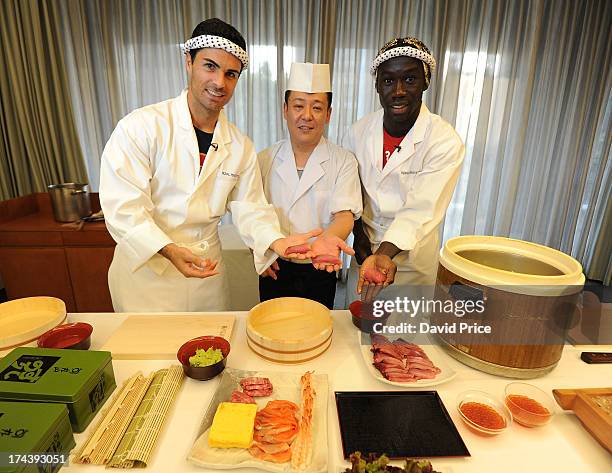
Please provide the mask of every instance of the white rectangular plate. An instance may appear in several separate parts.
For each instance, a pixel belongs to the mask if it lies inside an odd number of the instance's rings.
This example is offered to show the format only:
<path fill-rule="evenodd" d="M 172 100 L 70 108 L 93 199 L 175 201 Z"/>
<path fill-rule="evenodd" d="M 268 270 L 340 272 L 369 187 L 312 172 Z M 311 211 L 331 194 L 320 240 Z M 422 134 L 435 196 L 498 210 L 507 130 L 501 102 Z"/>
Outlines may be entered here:
<path fill-rule="evenodd" d="M 442 370 L 434 379 L 423 379 L 412 382 L 398 382 L 387 380 L 373 364 L 373 354 L 370 350 L 371 344 L 363 344 L 361 339 L 362 333 L 357 330 L 357 336 L 362 356 L 368 370 L 373 377 L 384 383 L 396 386 L 405 387 L 426 387 L 438 385 L 449 381 L 455 377 L 457 373 L 447 364 L 444 353 L 433 345 L 419 345 L 425 352 L 434 365 Z M 392 342 L 395 338 L 388 337 Z"/>
<path fill-rule="evenodd" d="M 288 400 L 300 405 L 301 385 L 300 380 L 302 373 L 263 372 L 246 371 L 226 368 L 219 385 L 212 399 L 202 423 L 196 440 L 188 456 L 188 460 L 197 465 L 208 468 L 221 469 L 232 469 L 250 467 L 272 472 L 294 472 L 289 462 L 280 464 L 261 460 L 251 456 L 247 449 L 232 448 L 228 449 L 208 447 L 208 435 L 217 406 L 222 402 L 229 402 L 233 389 L 240 389 L 239 382 L 242 378 L 254 376 L 269 378 L 273 386 L 272 396 L 255 398 L 258 405 L 258 410 L 264 408 L 268 401 L 277 399 Z M 314 389 L 316 393 L 313 415 L 313 457 L 310 467 L 299 472 L 314 473 L 327 473 L 328 453 L 327 424 L 328 380 L 326 374 L 314 374 L 312 378 Z"/>

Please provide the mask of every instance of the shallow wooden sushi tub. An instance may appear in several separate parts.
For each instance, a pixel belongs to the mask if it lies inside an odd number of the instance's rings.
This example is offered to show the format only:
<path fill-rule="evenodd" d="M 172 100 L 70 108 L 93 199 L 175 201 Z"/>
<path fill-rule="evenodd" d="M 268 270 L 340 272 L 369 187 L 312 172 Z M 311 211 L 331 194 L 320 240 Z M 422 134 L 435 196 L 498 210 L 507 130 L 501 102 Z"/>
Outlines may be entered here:
<path fill-rule="evenodd" d="M 467 333 L 458 334 L 446 333 L 438 334 L 439 341 L 447 353 L 467 365 L 491 374 L 526 379 L 541 376 L 553 370 L 561 356 L 567 331 L 576 320 L 581 293 L 585 280 L 580 263 L 564 253 L 538 244 L 505 238 L 486 236 L 463 236 L 448 240 L 441 251 L 434 299 L 444 301 L 470 300 L 483 302 L 484 311 L 461 316 L 434 309 L 431 315 L 432 322 L 438 325 L 464 323 L 491 326 L 491 334 Z"/>
<path fill-rule="evenodd" d="M 64 322 L 67 316 L 65 303 L 60 299 L 52 297 L 40 296 L 13 300 L 0 304 L 0 351 L 7 351 L 18 346 L 32 342 L 49 330 Z"/>
<path fill-rule="evenodd" d="M 247 317 L 246 332 L 248 345 L 256 354 L 269 361 L 292 364 L 304 362 L 314 359 L 327 350 L 331 343 L 333 330 L 331 317 L 329 309 L 317 302 L 303 298 L 288 297 L 274 299 L 260 303 L 251 309 Z"/>

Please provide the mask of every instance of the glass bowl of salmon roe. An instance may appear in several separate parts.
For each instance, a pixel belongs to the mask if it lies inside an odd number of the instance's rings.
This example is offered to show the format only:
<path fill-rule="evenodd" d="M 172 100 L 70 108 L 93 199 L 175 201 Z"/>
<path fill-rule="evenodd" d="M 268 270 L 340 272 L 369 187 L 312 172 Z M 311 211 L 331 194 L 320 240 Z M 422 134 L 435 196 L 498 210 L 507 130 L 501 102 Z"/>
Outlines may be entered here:
<path fill-rule="evenodd" d="M 506 406 L 496 398 L 488 393 L 481 391 L 473 390 L 469 390 L 458 395 L 456 405 L 462 419 L 468 427 L 477 433 L 489 436 L 500 434 L 508 428 L 512 421 L 512 415 Z"/>
<path fill-rule="evenodd" d="M 553 417 L 555 410 L 555 405 L 552 399 L 547 393 L 533 385 L 527 383 L 517 382 L 512 382 L 507 385 L 505 389 L 505 404 L 511 412 L 514 420 L 521 425 L 528 427 L 535 427 L 547 424 Z"/>

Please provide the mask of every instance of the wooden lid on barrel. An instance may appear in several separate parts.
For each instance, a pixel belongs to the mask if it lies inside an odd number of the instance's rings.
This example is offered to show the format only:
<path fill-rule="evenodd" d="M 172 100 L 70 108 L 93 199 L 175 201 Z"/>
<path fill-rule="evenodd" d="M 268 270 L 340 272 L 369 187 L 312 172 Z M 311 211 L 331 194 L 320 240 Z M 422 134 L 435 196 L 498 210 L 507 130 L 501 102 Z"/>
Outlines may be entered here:
<path fill-rule="evenodd" d="M 458 276 L 485 286 L 505 286 L 506 291 L 529 295 L 542 295 L 551 296 L 575 293 L 581 290 L 585 280 L 580 262 L 560 251 L 534 243 L 502 237 L 470 235 L 453 238 L 447 241 L 440 253 L 440 264 Z"/>
<path fill-rule="evenodd" d="M 464 322 L 478 326 L 487 326 L 491 332 L 487 334 L 467 332 L 462 334 L 440 333 L 437 338 L 446 352 L 466 365 L 492 374 L 525 379 L 541 376 L 553 370 L 561 356 L 567 331 L 578 314 L 578 301 L 585 280 L 580 263 L 573 258 L 559 251 L 542 245 L 508 238 L 488 236 L 462 236 L 448 240 L 441 252 L 436 288 L 436 297 L 443 301 L 475 298 L 484 302 L 483 310 L 460 316 L 437 309 L 432 314 L 432 320 L 439 325 L 456 323 L 459 317 Z"/>

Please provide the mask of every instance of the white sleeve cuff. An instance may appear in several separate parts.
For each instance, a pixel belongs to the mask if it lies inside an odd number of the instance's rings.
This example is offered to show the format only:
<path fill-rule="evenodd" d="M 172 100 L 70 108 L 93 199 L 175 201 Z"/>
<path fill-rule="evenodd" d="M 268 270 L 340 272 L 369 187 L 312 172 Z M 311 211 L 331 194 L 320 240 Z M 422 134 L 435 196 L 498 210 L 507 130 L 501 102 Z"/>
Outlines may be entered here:
<path fill-rule="evenodd" d="M 261 230 L 255 239 L 253 248 L 255 256 L 265 257 L 265 254 L 269 251 L 274 254 L 275 254 L 270 248 L 273 242 L 279 239 L 285 238 L 285 235 L 284 235 L 276 229 L 272 227 L 271 229 Z"/>
<path fill-rule="evenodd" d="M 273 262 L 277 260 L 279 256 L 272 250 L 268 250 L 266 253 L 257 258 L 254 253 L 254 259 L 255 269 L 258 275 L 261 275 L 267 268 L 271 266 Z"/>
<path fill-rule="evenodd" d="M 159 227 L 149 222 L 145 222 L 133 228 L 125 237 L 122 242 L 124 243 L 130 260 L 129 265 L 132 272 L 135 271 L 150 260 L 158 251 L 168 244 L 173 242 Z"/>
<path fill-rule="evenodd" d="M 406 251 L 413 250 L 417 243 L 416 237 L 414 235 L 408 235 L 406 229 L 405 225 L 402 225 L 402 229 L 395 229 L 393 223 L 385 233 L 382 241 L 386 241 L 393 244 L 401 250 Z"/>

